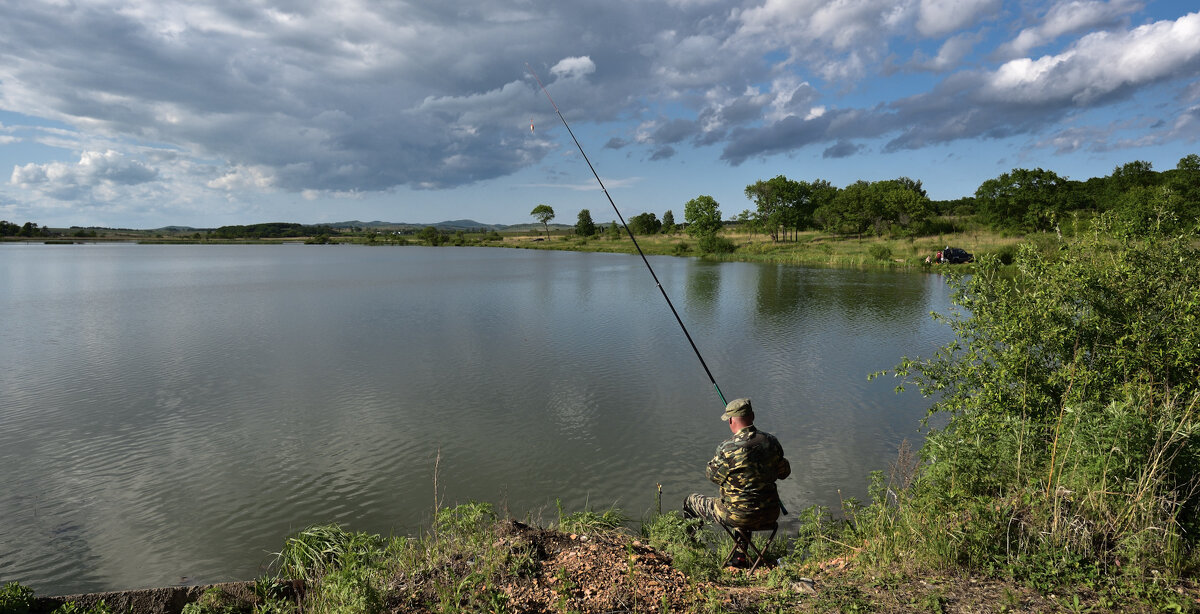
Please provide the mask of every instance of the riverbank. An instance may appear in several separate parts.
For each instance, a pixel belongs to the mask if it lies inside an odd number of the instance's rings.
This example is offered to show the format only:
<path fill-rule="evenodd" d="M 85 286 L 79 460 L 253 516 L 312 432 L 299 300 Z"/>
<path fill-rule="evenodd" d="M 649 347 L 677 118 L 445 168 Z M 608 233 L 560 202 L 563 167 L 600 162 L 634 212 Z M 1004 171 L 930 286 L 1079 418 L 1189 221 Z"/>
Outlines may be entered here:
<path fill-rule="evenodd" d="M 579 612 L 993 612 L 1192 611 L 1200 607 L 1200 588 L 1193 583 L 1150 588 L 1134 597 L 1098 586 L 1071 586 L 1040 592 L 1022 584 L 978 575 L 895 565 L 879 567 L 852 555 L 820 560 L 795 549 L 791 536 L 780 536 L 772 548 L 769 565 L 752 573 L 720 565 L 731 544 L 723 532 L 701 531 L 697 540 L 686 535 L 687 522 L 674 512 L 656 516 L 636 530 L 629 528 L 618 510 L 564 514 L 551 529 L 507 519 L 498 519 L 488 504 L 472 503 L 438 511 L 435 523 L 424 536 L 391 538 L 348 532 L 334 526 L 313 527 L 287 540 L 271 573 L 253 582 L 31 599 L 24 611 L 19 603 L 0 601 L 2 614 L 41 613 L 225 614 L 239 612 Z"/>

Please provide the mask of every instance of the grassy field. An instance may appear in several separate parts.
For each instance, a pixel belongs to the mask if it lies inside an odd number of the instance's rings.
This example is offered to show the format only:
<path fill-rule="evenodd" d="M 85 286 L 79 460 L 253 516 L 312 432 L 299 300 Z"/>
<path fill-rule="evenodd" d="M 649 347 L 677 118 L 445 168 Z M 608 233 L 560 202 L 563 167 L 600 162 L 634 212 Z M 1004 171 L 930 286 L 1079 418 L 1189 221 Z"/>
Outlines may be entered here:
<path fill-rule="evenodd" d="M 737 247 L 733 252 L 722 254 L 701 254 L 696 240 L 684 234 L 639 236 L 636 242 L 647 255 L 697 256 L 715 260 L 761 262 L 842 268 L 879 268 L 912 269 L 932 266 L 924 260 L 947 246 L 963 248 L 977 256 L 988 253 L 1010 260 L 1018 244 L 1028 241 L 1047 243 L 1055 241 L 1054 235 L 1014 236 L 988 230 L 973 230 L 963 232 L 900 239 L 879 237 L 841 237 L 817 231 L 807 231 L 787 240 L 773 241 L 768 236 L 737 232 L 727 232 L 722 235 Z M 636 253 L 633 243 L 626 235 L 616 238 L 585 238 L 564 234 L 552 235 L 547 239 L 539 235 L 507 236 L 501 241 L 489 241 L 481 244 L 494 246 L 591 252 Z"/>
<path fill-rule="evenodd" d="M 720 236 L 731 241 L 735 249 L 728 253 L 702 253 L 697 240 L 684 233 L 637 236 L 637 242 L 644 254 L 707 258 L 712 260 L 762 262 L 807 266 L 866 269 L 903 269 L 938 268 L 924 260 L 947 246 L 963 248 L 975 255 L 995 254 L 1005 263 L 1011 261 L 1018 244 L 1029 241 L 1046 246 L 1057 241 L 1054 234 L 1016 235 L 981 228 L 956 220 L 948 220 L 945 226 L 964 230 L 928 236 L 902 238 L 841 236 L 819 231 L 806 231 L 790 235 L 784 240 L 773 241 L 769 236 L 727 228 Z M 617 236 L 580 237 L 567 230 L 552 230 L 548 237 L 534 229 L 520 232 L 444 235 L 442 245 L 453 245 L 637 254 L 636 248 L 624 230 Z M 58 229 L 55 237 L 7 238 L 3 240 L 48 243 L 136 242 L 143 244 L 279 244 L 312 241 L 310 237 L 243 239 L 212 239 L 194 232 L 119 230 L 102 230 L 95 236 L 72 236 L 70 229 Z M 328 243 L 382 246 L 418 245 L 422 242 L 414 235 L 395 235 L 379 233 L 345 234 L 329 236 Z"/>

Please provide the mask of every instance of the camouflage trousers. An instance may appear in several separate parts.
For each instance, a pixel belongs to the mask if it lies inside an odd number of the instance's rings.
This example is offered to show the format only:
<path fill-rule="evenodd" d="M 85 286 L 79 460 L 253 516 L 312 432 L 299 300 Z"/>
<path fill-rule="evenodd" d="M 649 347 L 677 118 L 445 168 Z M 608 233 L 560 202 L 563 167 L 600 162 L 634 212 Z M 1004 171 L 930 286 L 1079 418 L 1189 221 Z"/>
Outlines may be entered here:
<path fill-rule="evenodd" d="M 683 516 L 690 518 L 698 518 L 703 520 L 722 524 L 726 524 L 724 511 L 719 508 L 719 500 L 715 497 L 707 496 L 697 493 L 693 493 L 686 498 L 683 507 Z"/>

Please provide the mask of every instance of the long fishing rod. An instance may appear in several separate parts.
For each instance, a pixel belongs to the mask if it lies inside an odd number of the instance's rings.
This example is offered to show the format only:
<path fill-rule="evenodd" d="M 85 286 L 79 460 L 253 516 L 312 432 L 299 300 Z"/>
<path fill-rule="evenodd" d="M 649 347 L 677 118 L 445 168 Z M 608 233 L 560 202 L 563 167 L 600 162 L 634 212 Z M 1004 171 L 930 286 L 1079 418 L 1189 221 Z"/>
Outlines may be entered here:
<path fill-rule="evenodd" d="M 720 388 L 691 336 L 637 241 L 634 235 L 628 226 L 604 184 L 563 115 L 536 73 L 527 62 L 527 68 L 549 101 L 573 140 L 615 212 L 628 234 L 650 274 L 686 337 L 718 395 L 723 405 L 728 404 Z"/>

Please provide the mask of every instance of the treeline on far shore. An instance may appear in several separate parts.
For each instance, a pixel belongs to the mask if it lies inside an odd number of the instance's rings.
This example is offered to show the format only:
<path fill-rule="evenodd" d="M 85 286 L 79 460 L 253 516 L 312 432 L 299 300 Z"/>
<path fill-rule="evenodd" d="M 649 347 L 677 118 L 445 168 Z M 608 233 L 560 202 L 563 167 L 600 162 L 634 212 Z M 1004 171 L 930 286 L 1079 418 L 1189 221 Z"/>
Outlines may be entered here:
<path fill-rule="evenodd" d="M 628 231 L 640 236 L 671 235 L 684 232 L 696 239 L 701 252 L 732 253 L 739 245 L 713 239 L 717 234 L 743 234 L 776 243 L 803 241 L 804 232 L 818 232 L 830 237 L 910 239 L 982 230 L 1008 235 L 1061 231 L 1067 221 L 1109 213 L 1139 226 L 1189 227 L 1200 220 L 1200 155 L 1190 153 L 1169 170 L 1156 171 L 1150 162 L 1138 160 L 1115 167 L 1110 175 L 1082 180 L 1067 179 L 1051 170 L 1018 168 L 982 182 L 973 195 L 951 200 L 931 200 L 921 181 L 905 177 L 875 181 L 858 181 L 840 188 L 823 179 L 797 180 L 781 175 L 745 186 L 744 193 L 753 206 L 734 214 L 723 214 L 719 202 L 704 194 L 678 206 L 685 214 L 679 224 L 673 208 L 659 213 L 647 211 L 628 215 Z M 0 237 L 35 238 L 39 237 L 112 238 L 182 241 L 236 241 L 304 239 L 314 243 L 347 242 L 378 244 L 473 245 L 497 242 L 518 233 L 471 229 L 349 227 L 279 222 L 223 226 L 213 229 L 168 228 L 149 231 L 117 231 L 100 228 L 51 229 L 30 221 L 20 224 L 0 220 Z M 626 233 L 615 222 L 595 223 L 588 209 L 581 210 L 576 224 L 552 232 L 548 222 L 555 217 L 552 206 L 540 203 L 531 214 L 544 226 L 546 239 L 553 234 L 616 240 Z"/>

